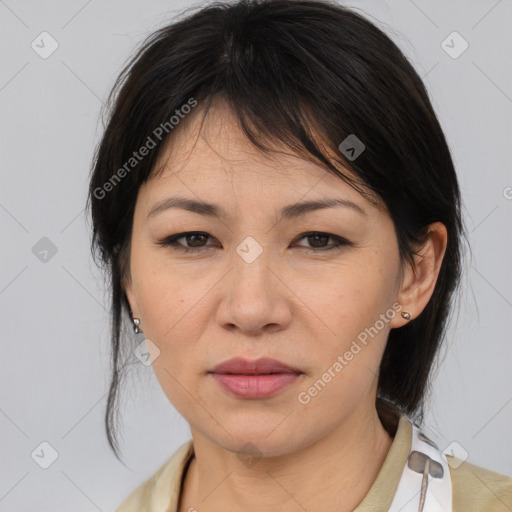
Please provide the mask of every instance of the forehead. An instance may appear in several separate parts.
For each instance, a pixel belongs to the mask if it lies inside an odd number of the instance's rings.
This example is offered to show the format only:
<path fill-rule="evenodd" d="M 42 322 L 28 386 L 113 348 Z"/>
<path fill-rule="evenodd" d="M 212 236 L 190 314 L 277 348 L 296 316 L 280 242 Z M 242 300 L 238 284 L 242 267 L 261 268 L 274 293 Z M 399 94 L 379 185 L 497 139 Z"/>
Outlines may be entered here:
<path fill-rule="evenodd" d="M 236 115 L 224 101 L 220 99 L 215 101 L 203 121 L 204 110 L 198 107 L 185 117 L 174 130 L 166 143 L 154 168 L 154 173 L 145 185 L 149 193 L 155 193 L 167 187 L 177 188 L 202 195 L 209 190 L 219 192 L 225 187 L 229 187 L 230 191 L 240 194 L 250 193 L 254 195 L 262 195 L 266 198 L 283 195 L 296 198 L 308 194 L 307 199 L 315 199 L 338 192 L 348 199 L 362 201 L 367 204 L 360 193 L 331 171 L 292 151 L 282 143 L 276 140 L 265 141 L 272 151 L 268 154 L 256 147 L 247 137 L 239 125 Z M 354 178 L 354 173 L 343 167 L 339 166 L 345 175 Z"/>

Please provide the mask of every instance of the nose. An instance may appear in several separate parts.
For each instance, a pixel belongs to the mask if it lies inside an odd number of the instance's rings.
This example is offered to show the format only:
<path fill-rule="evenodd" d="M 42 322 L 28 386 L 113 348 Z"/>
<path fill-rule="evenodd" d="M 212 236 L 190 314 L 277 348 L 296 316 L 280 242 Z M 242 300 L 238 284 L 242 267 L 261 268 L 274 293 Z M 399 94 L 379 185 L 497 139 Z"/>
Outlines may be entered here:
<path fill-rule="evenodd" d="M 254 259 L 245 257 L 243 252 L 234 254 L 232 268 L 221 283 L 221 300 L 217 313 L 217 323 L 224 328 L 232 331 L 237 330 L 244 334 L 253 336 L 269 331 L 273 332 L 285 329 L 291 321 L 292 311 L 291 299 L 293 294 L 287 285 L 285 277 L 277 264 L 270 261 L 267 251 L 263 251 Z"/>

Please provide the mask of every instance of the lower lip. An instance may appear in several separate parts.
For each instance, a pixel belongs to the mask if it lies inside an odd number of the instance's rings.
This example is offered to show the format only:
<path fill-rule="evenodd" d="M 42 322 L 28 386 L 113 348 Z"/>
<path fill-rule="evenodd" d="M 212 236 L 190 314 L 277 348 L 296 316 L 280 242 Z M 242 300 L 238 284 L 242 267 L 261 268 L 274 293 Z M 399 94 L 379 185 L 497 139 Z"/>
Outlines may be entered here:
<path fill-rule="evenodd" d="M 213 373 L 213 377 L 219 384 L 224 389 L 236 397 L 249 399 L 270 397 L 286 387 L 297 381 L 300 376 L 298 373 L 281 373 L 261 375 L 222 374 Z"/>

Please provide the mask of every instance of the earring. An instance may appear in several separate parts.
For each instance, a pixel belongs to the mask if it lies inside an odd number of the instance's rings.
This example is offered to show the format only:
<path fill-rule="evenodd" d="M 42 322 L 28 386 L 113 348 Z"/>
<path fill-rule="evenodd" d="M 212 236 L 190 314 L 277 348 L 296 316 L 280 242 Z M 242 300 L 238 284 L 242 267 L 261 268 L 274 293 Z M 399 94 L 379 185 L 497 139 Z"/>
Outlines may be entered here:
<path fill-rule="evenodd" d="M 410 313 L 404 311 L 400 313 L 402 314 L 401 315 L 404 319 L 409 320 L 411 317 Z"/>
<path fill-rule="evenodd" d="M 140 332 L 139 326 L 140 324 L 140 319 L 134 317 L 133 320 L 134 327 L 134 331 L 136 334 Z"/>

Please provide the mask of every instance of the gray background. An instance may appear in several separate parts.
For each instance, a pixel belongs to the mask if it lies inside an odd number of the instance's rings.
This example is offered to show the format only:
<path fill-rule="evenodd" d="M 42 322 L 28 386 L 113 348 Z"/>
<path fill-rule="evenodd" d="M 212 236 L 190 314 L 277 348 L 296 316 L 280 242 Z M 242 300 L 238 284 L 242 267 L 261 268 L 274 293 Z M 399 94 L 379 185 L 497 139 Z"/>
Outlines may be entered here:
<path fill-rule="evenodd" d="M 30 1 L 0 0 L 0 49 L 1 167 L 0 221 L 2 241 L 0 296 L 2 355 L 0 417 L 2 448 L 0 511 L 111 511 L 138 485 L 149 476 L 189 437 L 188 425 L 169 404 L 149 367 L 138 364 L 124 389 L 124 453 L 128 468 L 120 464 L 108 448 L 103 426 L 109 367 L 108 308 L 106 288 L 89 254 L 89 226 L 84 214 L 88 174 L 94 146 L 101 136 L 100 107 L 123 64 L 143 37 L 172 19 L 178 11 L 193 4 L 182 1 Z M 455 440 L 467 453 L 471 462 L 512 476 L 512 404 L 511 339 L 512 183 L 510 150 L 512 139 L 512 70 L 510 66 L 512 5 L 511 0 L 451 1 L 390 0 L 350 2 L 383 28 L 404 51 L 424 79 L 451 148 L 461 184 L 473 258 L 467 261 L 458 319 L 450 327 L 449 348 L 435 384 L 426 431 L 444 448 Z M 49 32 L 60 47 L 45 60 L 30 47 L 43 30 Z M 455 30 L 469 43 L 469 48 L 456 59 L 447 54 L 441 43 Z M 30 455 L 46 440 L 59 455 L 49 469 L 42 469 Z M 47 236 L 58 252 L 40 253 L 49 241 L 39 241 Z M 457 51 L 461 41 L 450 43 Z"/>

